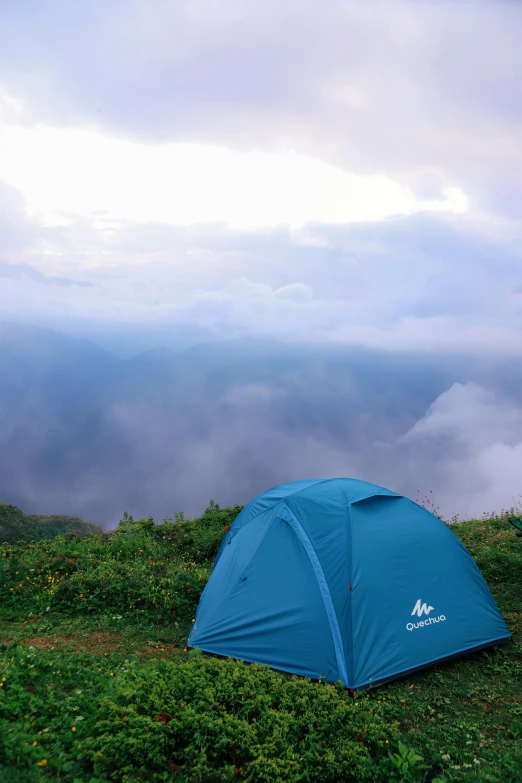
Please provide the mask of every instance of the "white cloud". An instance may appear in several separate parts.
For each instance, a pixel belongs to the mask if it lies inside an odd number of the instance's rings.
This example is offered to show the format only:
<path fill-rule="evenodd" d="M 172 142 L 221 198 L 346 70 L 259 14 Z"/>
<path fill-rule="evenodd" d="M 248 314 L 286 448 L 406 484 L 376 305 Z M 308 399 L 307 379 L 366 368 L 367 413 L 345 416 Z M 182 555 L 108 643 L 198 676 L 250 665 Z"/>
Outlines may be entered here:
<path fill-rule="evenodd" d="M 521 331 L 517 324 L 500 325 L 489 322 L 463 323 L 458 314 L 452 314 L 447 316 L 423 317 L 408 316 L 395 318 L 392 324 L 382 326 L 371 324 L 337 321 L 329 331 L 329 340 L 343 344 L 358 343 L 371 347 L 393 351 L 415 351 L 423 353 L 434 353 L 443 352 L 447 355 L 465 353 L 492 356 L 522 356 Z"/>
<path fill-rule="evenodd" d="M 493 443 L 477 455 L 476 462 L 477 473 L 482 480 L 482 485 L 478 490 L 473 500 L 473 508 L 476 514 L 480 508 L 482 513 L 494 512 L 498 513 L 503 509 L 509 509 L 513 507 L 520 509 L 522 496 L 522 487 L 520 466 L 522 465 L 522 434 L 521 441 L 512 446 L 502 443 Z"/>
<path fill-rule="evenodd" d="M 411 442 L 428 437 L 450 437 L 454 443 L 467 444 L 478 450 L 498 440 L 505 443 L 510 443 L 512 439 L 522 435 L 522 410 L 506 401 L 501 400 L 492 392 L 475 383 L 456 383 L 436 399 L 425 414 L 401 440 Z"/>
<path fill-rule="evenodd" d="M 522 409 L 519 404 L 475 383 L 456 383 L 435 400 L 423 416 L 398 442 L 398 447 L 408 446 L 413 471 L 417 471 L 419 480 L 430 472 L 433 478 L 435 506 L 441 496 L 443 500 L 442 512 L 447 520 L 455 515 L 467 518 L 501 510 L 521 502 L 522 488 L 520 469 L 522 462 Z M 435 457 L 440 454 L 440 461 Z"/>
<path fill-rule="evenodd" d="M 226 298 L 243 299 L 260 299 L 273 300 L 274 298 L 288 302 L 303 303 L 311 302 L 313 299 L 313 291 L 311 286 L 298 282 L 275 288 L 263 283 L 255 283 L 245 277 L 231 281 L 223 291 L 215 291 L 201 294 L 201 298 L 218 299 Z"/>
<path fill-rule="evenodd" d="M 275 293 L 279 298 L 299 302 L 310 302 L 313 298 L 313 291 L 310 286 L 302 283 L 294 283 L 292 284 L 286 285 L 276 289 Z"/>
<path fill-rule="evenodd" d="M 24 109 L 22 102 L 11 95 L 0 90 L 0 123 L 13 123 L 20 122 L 21 118 L 23 117 Z"/>
<path fill-rule="evenodd" d="M 417 198 L 413 192 L 384 174 L 366 176 L 355 174 L 320 160 L 292 152 L 237 151 L 224 147 L 190 143 L 148 144 L 135 142 L 89 130 L 3 123 L 0 127 L 0 179 L 23 193 L 30 213 L 48 225 L 65 224 L 79 218 L 88 218 L 97 229 L 117 230 L 120 221 L 149 222 L 187 226 L 199 224 L 223 224 L 235 230 L 251 230 L 285 226 L 297 229 L 311 222 L 331 224 L 381 220 L 394 215 L 407 215 L 422 211 L 464 212 L 467 207 L 467 197 L 458 186 L 444 189 L 440 199 L 424 200 Z"/>

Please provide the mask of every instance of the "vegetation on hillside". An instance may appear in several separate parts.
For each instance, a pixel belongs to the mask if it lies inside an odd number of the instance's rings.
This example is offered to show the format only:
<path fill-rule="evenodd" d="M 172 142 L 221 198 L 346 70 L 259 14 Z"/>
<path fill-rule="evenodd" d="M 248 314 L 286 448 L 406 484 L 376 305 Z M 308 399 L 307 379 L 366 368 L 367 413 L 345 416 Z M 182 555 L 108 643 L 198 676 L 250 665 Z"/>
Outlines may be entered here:
<path fill-rule="evenodd" d="M 26 516 L 18 507 L 0 502 L 0 543 L 18 544 L 51 539 L 62 534 L 73 533 L 77 536 L 83 536 L 94 533 L 101 534 L 102 530 L 97 526 L 74 517 L 59 515 L 34 515 Z"/>
<path fill-rule="evenodd" d="M 476 559 L 513 634 L 514 645 L 485 651 L 352 697 L 343 687 L 271 671 L 268 667 L 215 658 L 184 648 L 191 622 L 226 526 L 230 525 L 240 508 L 221 509 L 212 503 L 201 518 L 186 522 L 181 515 L 160 525 L 126 516 L 115 531 L 81 538 L 70 533 L 47 541 L 0 546 L 0 779 L 6 783 L 53 781 L 68 783 L 208 782 L 290 783 L 322 781 L 420 783 L 429 768 L 438 781 L 519 782 L 522 765 L 522 546 L 504 517 L 461 523 L 453 528 Z"/>

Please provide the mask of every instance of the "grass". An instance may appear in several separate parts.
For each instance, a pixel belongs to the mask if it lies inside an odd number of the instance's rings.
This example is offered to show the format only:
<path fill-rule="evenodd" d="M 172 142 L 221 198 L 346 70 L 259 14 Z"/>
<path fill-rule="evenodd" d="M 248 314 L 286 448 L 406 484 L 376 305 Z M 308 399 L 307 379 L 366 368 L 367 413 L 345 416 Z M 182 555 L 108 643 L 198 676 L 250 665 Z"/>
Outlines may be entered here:
<path fill-rule="evenodd" d="M 68 782 L 73 783 L 134 783 L 140 781 L 248 781 L 252 783 L 311 781 L 416 781 L 420 783 L 427 768 L 439 769 L 437 781 L 469 781 L 514 783 L 522 778 L 522 544 L 504 517 L 459 523 L 453 529 L 475 557 L 513 634 L 514 645 L 475 654 L 352 698 L 343 688 L 274 672 L 267 667 L 208 657 L 184 647 L 193 614 L 226 526 L 241 509 L 220 509 L 212 503 L 200 520 L 186 521 L 179 517 L 160 526 L 126 517 L 114 533 L 78 538 L 72 534 L 21 546 L 0 546 L 0 780 L 4 783 Z"/>

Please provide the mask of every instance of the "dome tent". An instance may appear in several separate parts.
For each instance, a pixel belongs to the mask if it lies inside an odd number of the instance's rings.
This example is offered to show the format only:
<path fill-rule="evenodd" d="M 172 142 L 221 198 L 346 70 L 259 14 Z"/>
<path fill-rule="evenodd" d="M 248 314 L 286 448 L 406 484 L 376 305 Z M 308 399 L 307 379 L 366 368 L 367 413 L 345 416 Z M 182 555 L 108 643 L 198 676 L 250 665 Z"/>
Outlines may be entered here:
<path fill-rule="evenodd" d="M 207 652 L 258 663 L 314 679 L 341 680 L 345 687 L 353 689 L 390 680 L 410 671 L 509 639 L 510 633 L 475 562 L 448 526 L 434 515 L 401 495 L 360 480 L 338 479 L 293 481 L 260 494 L 241 511 L 224 537 L 209 580 L 202 595 L 187 645 Z"/>

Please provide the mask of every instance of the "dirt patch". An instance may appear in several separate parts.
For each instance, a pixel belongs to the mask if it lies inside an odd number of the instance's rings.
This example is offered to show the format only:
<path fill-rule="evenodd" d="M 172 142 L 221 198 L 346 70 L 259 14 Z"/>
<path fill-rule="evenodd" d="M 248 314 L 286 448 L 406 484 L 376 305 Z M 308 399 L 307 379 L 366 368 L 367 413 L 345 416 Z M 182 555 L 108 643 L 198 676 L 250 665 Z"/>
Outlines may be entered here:
<path fill-rule="evenodd" d="M 121 644 L 123 636 L 120 633 L 104 632 L 97 631 L 99 632 L 92 632 L 86 637 L 78 639 L 77 635 L 73 635 L 76 641 L 76 646 L 83 646 L 87 649 L 94 651 L 98 648 L 103 647 L 107 649 L 112 649 Z"/>
<path fill-rule="evenodd" d="M 168 644 L 158 647 L 143 647 L 136 651 L 140 661 L 152 660 L 167 660 L 180 662 L 186 659 L 183 642 L 179 644 Z"/>
<path fill-rule="evenodd" d="M 72 649 L 80 649 L 86 652 L 94 653 L 98 653 L 102 651 L 112 651 L 116 647 L 120 645 L 122 641 L 122 634 L 106 632 L 92 632 L 85 635 L 80 635 L 76 633 L 67 635 L 53 634 L 46 636 L 36 636 L 17 640 L 19 644 L 30 645 L 41 648 Z M 1 640 L 0 643 L 11 643 L 15 641 L 11 638 L 9 641 Z"/>
<path fill-rule="evenodd" d="M 57 646 L 56 640 L 52 637 L 34 637 L 32 638 L 19 640 L 18 644 L 24 644 L 46 648 Z"/>
<path fill-rule="evenodd" d="M 148 647 L 141 651 L 148 656 L 161 657 L 172 655 L 172 653 L 180 651 L 181 645 L 170 644 L 166 644 L 161 647 Z"/>

